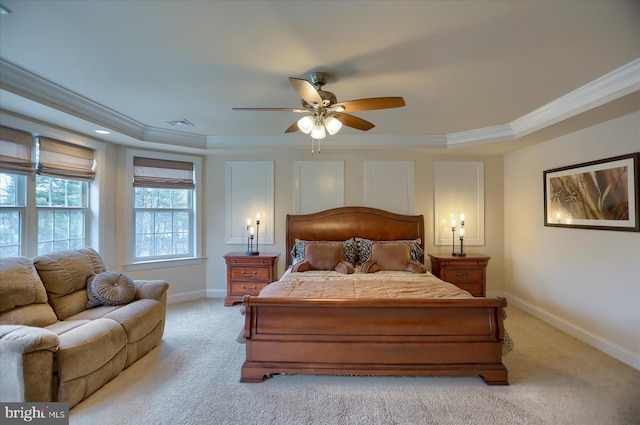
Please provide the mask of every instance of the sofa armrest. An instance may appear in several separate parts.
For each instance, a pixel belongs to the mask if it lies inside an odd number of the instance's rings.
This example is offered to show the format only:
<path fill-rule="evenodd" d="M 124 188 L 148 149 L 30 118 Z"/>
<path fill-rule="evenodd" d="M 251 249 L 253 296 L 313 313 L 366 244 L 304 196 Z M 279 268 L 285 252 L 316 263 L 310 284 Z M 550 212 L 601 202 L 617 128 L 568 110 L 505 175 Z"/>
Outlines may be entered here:
<path fill-rule="evenodd" d="M 57 351 L 60 341 L 58 336 L 53 332 L 43 328 L 19 325 L 0 325 L 0 345 L 3 350 L 19 353 L 27 353 L 42 350 Z"/>
<path fill-rule="evenodd" d="M 136 295 L 135 299 L 151 299 L 160 300 L 167 291 L 170 285 L 165 281 L 161 280 L 133 280 L 136 287 Z"/>
<path fill-rule="evenodd" d="M 2 383 L 0 387 L 0 399 L 4 402 L 41 402 L 54 401 L 54 354 L 59 346 L 59 338 L 55 333 L 43 328 L 19 325 L 0 325 L 0 376 L 2 376 Z"/>

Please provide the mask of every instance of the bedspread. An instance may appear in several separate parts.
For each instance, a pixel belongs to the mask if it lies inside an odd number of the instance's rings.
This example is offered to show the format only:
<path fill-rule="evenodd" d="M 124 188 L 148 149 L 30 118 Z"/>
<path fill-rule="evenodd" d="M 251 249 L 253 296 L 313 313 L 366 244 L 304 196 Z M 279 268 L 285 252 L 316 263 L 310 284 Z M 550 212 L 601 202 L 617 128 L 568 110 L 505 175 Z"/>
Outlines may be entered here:
<path fill-rule="evenodd" d="M 260 293 L 259 297 L 325 298 L 394 299 L 418 298 L 422 299 L 445 298 L 473 298 L 472 295 L 454 285 L 441 280 L 429 272 L 420 274 L 405 272 L 382 271 L 374 273 L 368 273 L 341 274 L 334 271 L 310 271 L 299 273 L 292 273 L 289 268 L 279 281 L 267 285 Z"/>

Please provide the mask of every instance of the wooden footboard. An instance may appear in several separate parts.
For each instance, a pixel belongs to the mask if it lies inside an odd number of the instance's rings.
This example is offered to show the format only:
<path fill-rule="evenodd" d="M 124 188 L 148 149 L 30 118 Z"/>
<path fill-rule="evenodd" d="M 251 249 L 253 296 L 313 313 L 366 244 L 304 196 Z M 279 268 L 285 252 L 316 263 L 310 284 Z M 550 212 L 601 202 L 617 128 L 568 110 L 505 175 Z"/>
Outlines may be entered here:
<path fill-rule="evenodd" d="M 508 372 L 502 361 L 502 345 L 504 336 L 503 311 L 507 304 L 504 298 L 405 300 L 297 299 L 268 298 L 244 296 L 245 317 L 246 359 L 242 367 L 241 382 L 261 382 L 266 375 L 282 373 L 295 374 L 378 375 L 479 375 L 488 385 L 508 385 Z"/>

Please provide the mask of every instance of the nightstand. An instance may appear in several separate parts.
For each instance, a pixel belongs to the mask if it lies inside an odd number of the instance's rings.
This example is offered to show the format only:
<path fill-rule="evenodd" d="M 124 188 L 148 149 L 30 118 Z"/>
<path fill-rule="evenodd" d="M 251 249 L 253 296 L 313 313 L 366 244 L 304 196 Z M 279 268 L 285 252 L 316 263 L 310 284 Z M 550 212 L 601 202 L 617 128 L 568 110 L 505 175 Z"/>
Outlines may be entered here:
<path fill-rule="evenodd" d="M 258 255 L 246 255 L 241 252 L 231 252 L 224 256 L 227 267 L 227 295 L 224 302 L 224 306 L 230 306 L 238 302 L 242 302 L 244 295 L 257 295 L 262 288 L 275 280 L 274 278 L 276 271 L 276 262 L 280 253 L 266 253 Z"/>
<path fill-rule="evenodd" d="M 445 281 L 453 284 L 469 292 L 474 296 L 479 297 L 484 297 L 486 293 L 486 268 L 491 257 L 478 254 L 469 254 L 465 257 L 453 256 L 449 254 L 442 255 L 436 254 L 428 254 L 431 260 L 432 272 L 434 275 Z"/>

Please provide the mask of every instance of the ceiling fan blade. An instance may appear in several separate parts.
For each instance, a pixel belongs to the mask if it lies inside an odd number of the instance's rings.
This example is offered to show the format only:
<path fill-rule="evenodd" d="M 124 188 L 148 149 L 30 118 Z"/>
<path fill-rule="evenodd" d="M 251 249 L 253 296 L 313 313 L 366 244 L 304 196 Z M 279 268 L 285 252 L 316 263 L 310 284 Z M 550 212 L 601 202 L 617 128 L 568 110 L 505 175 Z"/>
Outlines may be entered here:
<path fill-rule="evenodd" d="M 319 105 L 322 106 L 323 104 L 323 100 L 317 91 L 311 83 L 307 80 L 289 77 L 289 81 L 300 96 L 304 100 L 309 104 L 315 107 Z"/>
<path fill-rule="evenodd" d="M 292 133 L 298 131 L 299 129 L 297 122 L 296 120 L 290 127 L 288 127 L 285 131 L 285 133 Z"/>
<path fill-rule="evenodd" d="M 349 112 L 369 110 L 374 110 L 401 107 L 405 106 L 405 100 L 401 97 L 381 97 L 379 98 L 370 98 L 346 101 L 332 105 L 333 108 L 338 107 L 343 107 L 345 112 Z"/>
<path fill-rule="evenodd" d="M 235 107 L 231 109 L 233 110 L 244 111 L 282 111 L 289 112 L 302 113 L 306 113 L 310 112 L 309 110 L 301 108 L 246 108 L 235 108 Z"/>
<path fill-rule="evenodd" d="M 339 120 L 342 124 L 359 130 L 367 131 L 375 127 L 373 123 L 352 115 L 341 113 L 336 113 L 332 115 Z"/>

